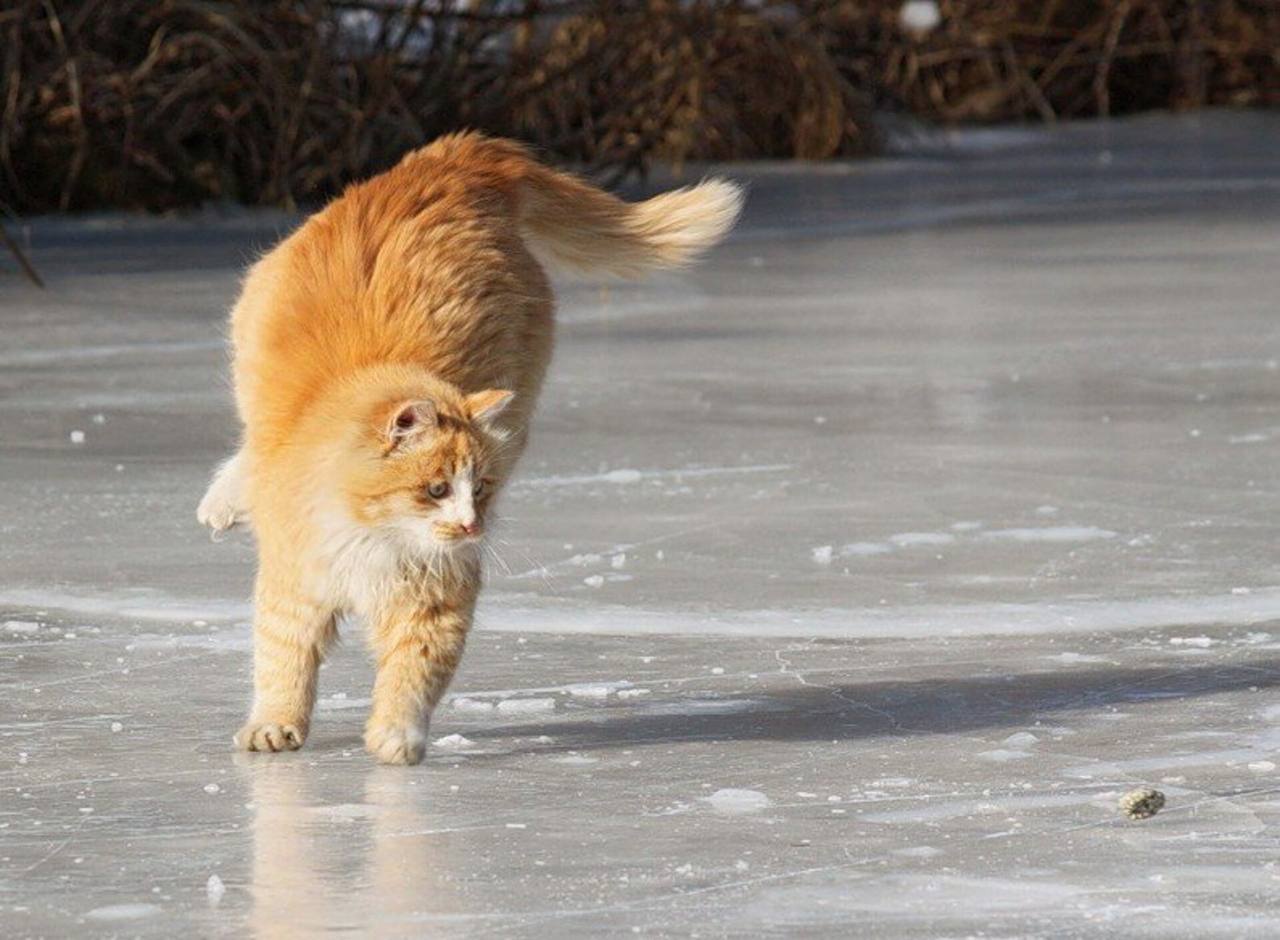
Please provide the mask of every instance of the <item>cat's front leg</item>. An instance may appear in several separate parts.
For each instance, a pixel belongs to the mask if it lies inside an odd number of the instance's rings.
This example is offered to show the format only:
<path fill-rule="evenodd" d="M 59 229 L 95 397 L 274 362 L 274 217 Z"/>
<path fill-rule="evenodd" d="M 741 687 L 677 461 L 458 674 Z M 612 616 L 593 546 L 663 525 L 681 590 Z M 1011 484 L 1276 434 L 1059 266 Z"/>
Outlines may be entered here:
<path fill-rule="evenodd" d="M 366 728 L 365 740 L 367 748 L 381 763 L 417 765 L 425 754 L 429 716 L 443 694 L 458 667 L 471 621 L 472 598 L 457 606 L 417 602 L 405 608 L 388 611 L 371 623 L 370 637 L 377 659 L 377 671 L 371 712 Z"/>
<path fill-rule="evenodd" d="M 248 520 L 249 516 L 245 487 L 245 459 L 242 451 L 235 454 L 220 465 L 213 478 L 197 509 L 197 520 L 218 534 Z"/>
<path fill-rule="evenodd" d="M 316 694 L 317 673 L 322 660 L 336 633 L 335 613 L 332 608 L 309 600 L 273 574 L 269 565 L 259 571 L 255 602 L 254 639 L 254 699 L 249 719 L 235 737 L 235 744 L 245 751 L 268 751 L 295 750 L 301 747 L 307 735 Z"/>

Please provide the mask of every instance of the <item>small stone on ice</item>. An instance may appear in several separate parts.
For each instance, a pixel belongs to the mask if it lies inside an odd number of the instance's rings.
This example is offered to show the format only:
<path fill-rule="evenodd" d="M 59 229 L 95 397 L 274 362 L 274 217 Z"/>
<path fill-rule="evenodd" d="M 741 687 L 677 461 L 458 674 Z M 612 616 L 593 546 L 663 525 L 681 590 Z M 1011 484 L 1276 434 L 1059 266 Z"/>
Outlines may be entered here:
<path fill-rule="evenodd" d="M 1131 819 L 1143 819 L 1155 816 L 1165 805 L 1167 799 L 1161 791 L 1151 788 L 1138 788 L 1124 795 L 1119 802 L 1120 809 Z"/>
<path fill-rule="evenodd" d="M 211 794 L 219 793 L 221 789 L 219 785 L 215 783 L 208 783 L 203 788 L 204 792 Z"/>
<path fill-rule="evenodd" d="M 111 723 L 110 730 L 114 733 L 120 733 L 123 729 L 123 725 L 120 721 L 116 721 Z"/>
<path fill-rule="evenodd" d="M 83 444 L 86 438 L 84 430 L 72 430 L 69 435 L 70 442 L 74 444 Z"/>

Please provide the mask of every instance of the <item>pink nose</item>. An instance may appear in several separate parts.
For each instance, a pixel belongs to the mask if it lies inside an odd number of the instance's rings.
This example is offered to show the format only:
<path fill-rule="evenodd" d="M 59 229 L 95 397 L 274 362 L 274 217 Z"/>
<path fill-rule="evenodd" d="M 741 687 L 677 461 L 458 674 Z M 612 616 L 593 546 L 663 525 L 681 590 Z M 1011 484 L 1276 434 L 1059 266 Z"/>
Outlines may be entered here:
<path fill-rule="evenodd" d="M 475 535 L 479 528 L 478 523 L 474 521 L 460 525 L 465 534 L 470 535 Z"/>

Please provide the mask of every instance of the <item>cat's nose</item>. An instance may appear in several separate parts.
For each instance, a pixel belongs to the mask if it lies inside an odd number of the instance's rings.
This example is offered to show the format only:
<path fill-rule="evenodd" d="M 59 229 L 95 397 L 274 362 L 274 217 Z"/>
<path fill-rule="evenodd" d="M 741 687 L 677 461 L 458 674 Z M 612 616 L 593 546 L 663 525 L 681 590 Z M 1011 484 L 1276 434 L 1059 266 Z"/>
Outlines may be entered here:
<path fill-rule="evenodd" d="M 463 523 L 459 526 L 465 534 L 469 536 L 475 535 L 479 530 L 479 525 L 477 521 L 472 521 L 467 523 Z"/>

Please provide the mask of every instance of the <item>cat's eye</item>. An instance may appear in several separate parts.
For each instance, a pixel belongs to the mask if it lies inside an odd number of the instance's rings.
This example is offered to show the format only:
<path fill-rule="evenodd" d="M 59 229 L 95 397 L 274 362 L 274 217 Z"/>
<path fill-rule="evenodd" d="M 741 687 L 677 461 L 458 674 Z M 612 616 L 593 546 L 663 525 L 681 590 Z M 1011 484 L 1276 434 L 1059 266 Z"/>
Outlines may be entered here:
<path fill-rule="evenodd" d="M 429 484 L 427 488 L 427 492 L 430 497 L 434 499 L 442 499 L 449 495 L 450 487 L 448 483 L 443 481 L 438 481 Z"/>
<path fill-rule="evenodd" d="M 478 498 L 487 490 L 489 485 L 488 481 L 483 479 L 476 482 L 473 487 L 473 496 Z"/>

